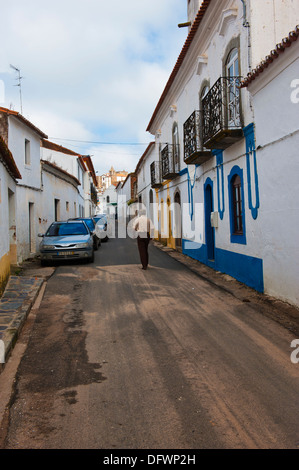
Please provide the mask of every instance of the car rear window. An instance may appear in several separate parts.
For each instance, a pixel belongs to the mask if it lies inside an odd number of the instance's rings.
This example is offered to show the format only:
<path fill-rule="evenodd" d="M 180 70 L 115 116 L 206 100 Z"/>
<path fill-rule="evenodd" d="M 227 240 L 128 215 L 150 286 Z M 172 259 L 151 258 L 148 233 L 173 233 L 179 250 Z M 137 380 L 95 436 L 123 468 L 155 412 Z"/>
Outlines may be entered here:
<path fill-rule="evenodd" d="M 46 236 L 58 236 L 77 235 L 84 235 L 88 234 L 88 232 L 86 226 L 82 223 L 62 223 L 60 224 L 55 224 L 51 226 L 50 227 L 46 234 Z"/>
<path fill-rule="evenodd" d="M 86 219 L 85 222 L 91 231 L 93 231 L 95 227 L 94 228 L 94 224 L 92 220 L 90 219 Z"/>

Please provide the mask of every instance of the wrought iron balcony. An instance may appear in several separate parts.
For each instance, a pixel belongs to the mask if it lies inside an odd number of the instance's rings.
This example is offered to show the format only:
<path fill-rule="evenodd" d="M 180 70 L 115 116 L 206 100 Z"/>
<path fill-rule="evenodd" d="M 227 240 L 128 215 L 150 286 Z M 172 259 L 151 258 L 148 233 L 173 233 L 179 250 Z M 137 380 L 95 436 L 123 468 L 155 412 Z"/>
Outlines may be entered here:
<path fill-rule="evenodd" d="M 206 148 L 215 149 L 225 149 L 237 141 L 243 136 L 240 103 L 240 89 L 241 77 L 221 77 L 218 80 L 202 100 L 203 118 L 203 143 Z"/>
<path fill-rule="evenodd" d="M 161 166 L 160 162 L 153 161 L 150 166 L 151 180 L 151 187 L 154 188 L 158 188 L 162 186 L 161 167 Z"/>
<path fill-rule="evenodd" d="M 179 145 L 174 145 L 168 144 L 162 149 L 161 153 L 162 173 L 162 179 L 173 179 L 179 175 L 180 170 Z"/>
<path fill-rule="evenodd" d="M 200 130 L 200 111 L 194 111 L 184 124 L 184 160 L 186 164 L 201 164 L 208 160 L 212 155 L 211 150 L 203 148 L 202 142 L 202 138 Z"/>

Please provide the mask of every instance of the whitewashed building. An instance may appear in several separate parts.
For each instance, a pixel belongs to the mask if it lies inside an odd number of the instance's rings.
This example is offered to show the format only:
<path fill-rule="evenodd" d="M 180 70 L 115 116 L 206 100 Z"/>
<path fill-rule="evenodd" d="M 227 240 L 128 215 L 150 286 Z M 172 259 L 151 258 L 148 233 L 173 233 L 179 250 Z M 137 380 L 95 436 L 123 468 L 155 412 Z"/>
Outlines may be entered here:
<path fill-rule="evenodd" d="M 39 210 L 39 221 L 40 233 L 44 233 L 53 221 L 66 220 L 70 218 L 76 217 L 76 213 L 78 204 L 78 198 L 80 183 L 78 179 L 52 162 L 45 160 L 41 160 L 42 182 L 42 191 Z"/>
<path fill-rule="evenodd" d="M 117 214 L 117 195 L 116 186 L 112 184 L 100 195 L 98 197 L 98 212 L 102 214 L 106 214 L 109 216 L 113 216 Z"/>
<path fill-rule="evenodd" d="M 298 156 L 299 142 L 299 25 L 284 40 L 279 43 L 249 75 L 243 83 L 252 96 L 256 134 L 256 141 L 260 195 L 260 225 L 257 233 L 260 256 L 263 260 L 264 283 L 266 292 L 295 304 L 299 306 L 299 248 L 298 244 L 299 220 L 298 198 L 299 194 L 299 160 Z"/>
<path fill-rule="evenodd" d="M 22 177 L 19 171 L 12 155 L 2 137 L 0 137 L 0 222 L 0 293 L 2 293 L 10 273 L 10 268 L 11 264 L 16 264 L 17 260 L 16 239 L 16 190 L 17 180 L 20 180 Z"/>
<path fill-rule="evenodd" d="M 90 156 L 81 156 L 80 158 L 81 162 L 83 162 L 85 166 L 85 171 L 83 175 L 83 182 L 84 204 L 84 217 L 90 217 L 96 214 L 97 210 L 98 197 L 97 184 L 97 179 L 92 160 Z"/>
<path fill-rule="evenodd" d="M 22 176 L 22 180 L 17 184 L 15 201 L 16 239 L 16 262 L 19 263 L 37 253 L 39 240 L 38 238 L 40 213 L 39 208 L 42 189 L 41 184 L 40 145 L 40 140 L 48 137 L 34 125 L 19 113 L 5 108 L 0 108 L 0 133 L 8 147 Z"/>
<path fill-rule="evenodd" d="M 77 179 L 79 183 L 77 189 L 77 193 L 69 203 L 69 209 L 70 217 L 81 217 L 85 216 L 85 194 L 83 182 L 86 169 L 84 162 L 80 154 L 76 153 L 71 150 L 45 139 L 41 140 L 41 160 L 47 161 L 60 168 Z M 51 222 L 58 219 L 62 221 L 62 214 L 57 213 L 61 210 L 60 205 L 60 198 L 54 194 L 51 198 L 53 202 L 53 217 Z"/>
<path fill-rule="evenodd" d="M 117 199 L 118 217 L 126 220 L 129 215 L 129 211 L 128 210 L 131 205 L 137 200 L 137 192 L 136 190 L 137 186 L 136 181 L 136 177 L 135 173 L 129 173 L 124 182 L 119 182 L 116 188 Z"/>
<path fill-rule="evenodd" d="M 188 36 L 150 121 L 147 129 L 155 138 L 155 147 L 146 158 L 142 158 L 137 176 L 139 196 L 145 194 L 144 203 L 148 204 L 147 186 L 150 181 L 160 208 L 158 216 L 159 226 L 159 238 L 170 246 L 217 270 L 230 275 L 258 291 L 271 294 L 295 304 L 299 303 L 294 284 L 298 278 L 298 253 L 295 249 L 295 235 L 298 225 L 298 212 L 295 207 L 296 187 L 294 179 L 298 178 L 298 169 L 294 155 L 297 144 L 298 119 L 294 115 L 299 112 L 291 100 L 291 81 L 297 78 L 293 69 L 297 66 L 298 48 L 292 45 L 286 53 L 286 64 L 272 65 L 273 77 L 260 88 L 253 83 L 241 87 L 242 82 L 274 48 L 278 56 L 285 45 L 281 40 L 293 30 L 292 43 L 297 39 L 296 26 L 299 22 L 298 5 L 291 0 L 267 2 L 252 0 L 187 0 L 190 26 Z M 288 218 L 295 224 L 286 235 L 281 227 Z M 280 197 L 278 212 L 273 204 Z M 273 198 L 274 187 L 279 188 L 278 194 Z M 282 164 L 281 152 L 288 155 Z M 286 211 L 282 217 L 282 200 Z M 287 175 L 290 176 L 291 188 L 287 182 Z M 275 131 L 280 120 L 281 130 Z M 282 236 L 285 240 L 277 247 Z M 277 143 L 275 135 L 281 139 Z"/>

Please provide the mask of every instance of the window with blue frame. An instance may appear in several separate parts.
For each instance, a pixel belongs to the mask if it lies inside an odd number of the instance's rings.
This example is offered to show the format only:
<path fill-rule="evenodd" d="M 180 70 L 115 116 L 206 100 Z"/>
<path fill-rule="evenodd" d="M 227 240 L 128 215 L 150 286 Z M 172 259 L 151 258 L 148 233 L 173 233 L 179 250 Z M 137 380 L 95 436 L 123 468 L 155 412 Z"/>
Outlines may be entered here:
<path fill-rule="evenodd" d="M 243 175 L 243 171 L 238 166 L 234 166 L 231 171 L 228 177 L 230 211 L 230 215 L 231 243 L 247 244 L 246 243 L 245 216 L 244 193 Z"/>

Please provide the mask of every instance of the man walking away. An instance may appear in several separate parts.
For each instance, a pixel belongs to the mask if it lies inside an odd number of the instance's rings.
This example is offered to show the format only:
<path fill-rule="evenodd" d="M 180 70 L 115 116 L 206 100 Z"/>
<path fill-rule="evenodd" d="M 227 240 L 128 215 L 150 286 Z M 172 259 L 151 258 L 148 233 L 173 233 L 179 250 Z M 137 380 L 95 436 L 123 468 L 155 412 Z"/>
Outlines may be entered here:
<path fill-rule="evenodd" d="M 149 258 L 148 253 L 148 246 L 150 241 L 152 237 L 151 237 L 153 229 L 153 225 L 151 220 L 146 216 L 146 210 L 143 209 L 139 211 L 139 215 L 136 219 L 134 223 L 134 229 L 137 233 L 137 243 L 141 262 L 143 270 L 147 270 Z"/>

